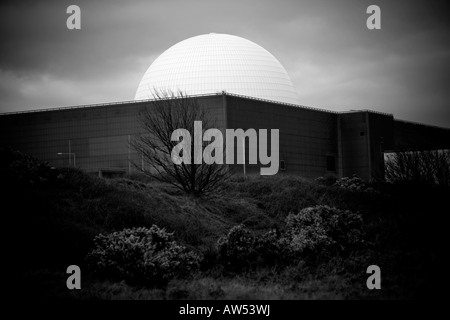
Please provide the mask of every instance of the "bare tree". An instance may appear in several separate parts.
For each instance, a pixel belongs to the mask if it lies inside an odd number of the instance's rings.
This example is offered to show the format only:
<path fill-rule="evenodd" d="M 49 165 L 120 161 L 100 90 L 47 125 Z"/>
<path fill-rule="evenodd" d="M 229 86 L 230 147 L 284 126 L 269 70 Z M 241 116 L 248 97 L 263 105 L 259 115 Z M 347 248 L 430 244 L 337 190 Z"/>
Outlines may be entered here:
<path fill-rule="evenodd" d="M 216 123 L 207 109 L 200 105 L 196 99 L 188 97 L 181 92 L 176 95 L 172 92 L 165 91 L 153 92 L 154 100 L 140 115 L 141 132 L 133 137 L 130 143 L 131 147 L 141 156 L 145 166 L 134 163 L 135 167 L 145 174 L 162 182 L 170 183 L 184 192 L 197 196 L 208 194 L 218 190 L 225 180 L 230 176 L 230 172 L 225 164 L 207 164 L 203 161 L 199 164 L 194 164 L 194 143 L 191 142 L 190 163 L 175 164 L 171 155 L 173 149 L 180 141 L 172 141 L 172 133 L 177 129 L 185 129 L 194 135 L 194 121 L 202 121 L 202 136 L 205 131 L 215 127 Z M 207 143 L 202 141 L 202 149 Z"/>
<path fill-rule="evenodd" d="M 387 156 L 385 168 L 386 180 L 393 182 L 416 182 L 446 186 L 450 186 L 450 150 L 429 150 L 427 151 L 404 151 L 390 154 Z"/>

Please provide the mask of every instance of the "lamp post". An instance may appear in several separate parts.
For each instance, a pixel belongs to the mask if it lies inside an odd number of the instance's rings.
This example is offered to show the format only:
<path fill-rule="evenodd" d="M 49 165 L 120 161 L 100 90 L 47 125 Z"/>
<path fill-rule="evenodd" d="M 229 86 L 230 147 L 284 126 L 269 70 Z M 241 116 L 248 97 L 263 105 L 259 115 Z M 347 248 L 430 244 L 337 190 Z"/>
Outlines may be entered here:
<path fill-rule="evenodd" d="M 73 166 L 76 167 L 76 157 L 75 153 L 70 153 L 72 152 L 67 153 L 63 153 L 60 152 L 56 154 L 59 155 L 69 155 L 69 165 L 71 165 L 71 158 L 73 154 L 73 161 L 74 159 L 73 164 L 74 162 Z"/>

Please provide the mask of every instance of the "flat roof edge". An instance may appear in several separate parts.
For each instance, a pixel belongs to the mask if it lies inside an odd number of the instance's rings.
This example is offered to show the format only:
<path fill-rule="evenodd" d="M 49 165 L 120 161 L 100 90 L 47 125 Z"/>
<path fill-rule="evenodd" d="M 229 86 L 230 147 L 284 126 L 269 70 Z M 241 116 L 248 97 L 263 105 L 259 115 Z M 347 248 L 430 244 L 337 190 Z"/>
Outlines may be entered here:
<path fill-rule="evenodd" d="M 219 96 L 223 95 L 240 98 L 277 104 L 282 106 L 298 108 L 334 114 L 343 114 L 363 112 L 368 112 L 393 117 L 394 121 L 402 122 L 415 125 L 420 125 L 442 129 L 449 130 L 449 128 L 406 120 L 398 119 L 393 116 L 393 114 L 371 110 L 366 109 L 345 111 L 336 111 L 301 105 L 294 104 L 265 99 L 242 95 L 222 91 L 221 92 L 193 95 L 186 95 L 186 97 L 195 98 Z M 123 101 L 102 103 L 81 105 L 40 109 L 30 110 L 16 111 L 0 113 L 0 117 L 4 116 L 22 114 L 28 114 L 44 112 L 59 111 L 74 110 L 110 106 L 117 106 L 127 104 L 134 104 L 146 102 L 157 101 L 158 98 L 149 99 L 135 100 L 129 100 Z M 178 97 L 172 97 L 175 99 Z"/>
<path fill-rule="evenodd" d="M 432 125 L 424 123 L 417 122 L 406 120 L 405 120 L 394 118 L 394 121 L 398 122 L 402 122 L 407 124 L 416 125 L 431 127 L 439 129 L 448 130 L 450 130 L 450 128 L 442 127 L 443 126 Z"/>
<path fill-rule="evenodd" d="M 159 98 L 149 98 L 151 99 L 134 100 L 130 100 L 114 102 L 102 103 L 79 105 L 73 106 L 57 107 L 37 109 L 32 110 L 14 111 L 10 112 L 0 113 L 0 116 L 4 115 L 25 114 L 43 112 L 74 110 L 87 108 L 91 108 L 109 106 L 113 106 L 127 104 L 147 102 L 153 101 L 157 101 Z M 299 105 L 266 99 L 236 94 L 224 91 L 222 92 L 193 95 L 186 95 L 186 97 L 193 98 L 202 97 L 206 97 L 224 95 L 246 99 L 271 103 L 287 106 L 312 110 L 337 114 L 340 112 L 330 110 L 313 107 L 306 106 L 298 104 Z M 178 97 L 174 97 L 175 99 Z"/>

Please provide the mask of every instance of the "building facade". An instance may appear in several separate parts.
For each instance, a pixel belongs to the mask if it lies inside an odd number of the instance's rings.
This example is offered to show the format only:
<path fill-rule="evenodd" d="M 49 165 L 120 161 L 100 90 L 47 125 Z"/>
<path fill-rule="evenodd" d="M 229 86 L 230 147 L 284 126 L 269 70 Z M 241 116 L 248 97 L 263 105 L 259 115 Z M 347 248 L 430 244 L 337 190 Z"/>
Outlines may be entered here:
<path fill-rule="evenodd" d="M 384 178 L 384 153 L 408 150 L 450 149 L 450 129 L 417 124 L 394 119 L 393 115 L 369 111 L 334 112 L 267 100 L 252 98 L 223 92 L 216 94 L 190 97 L 208 109 L 214 118 L 219 129 L 279 129 L 279 151 L 280 169 L 278 174 L 297 174 L 307 178 L 313 178 L 330 174 L 340 177 L 356 175 L 366 180 Z M 75 166 L 91 173 L 119 172 L 130 173 L 137 171 L 141 163 L 145 166 L 140 156 L 129 145 L 130 140 L 141 131 L 139 116 L 142 111 L 153 106 L 157 101 L 146 100 L 53 109 L 28 112 L 8 113 L 0 115 L 0 146 L 19 150 L 57 167 Z M 250 174 L 259 174 L 260 165 L 247 165 L 246 172 Z M 233 165 L 233 171 L 242 172 L 242 165 Z"/>

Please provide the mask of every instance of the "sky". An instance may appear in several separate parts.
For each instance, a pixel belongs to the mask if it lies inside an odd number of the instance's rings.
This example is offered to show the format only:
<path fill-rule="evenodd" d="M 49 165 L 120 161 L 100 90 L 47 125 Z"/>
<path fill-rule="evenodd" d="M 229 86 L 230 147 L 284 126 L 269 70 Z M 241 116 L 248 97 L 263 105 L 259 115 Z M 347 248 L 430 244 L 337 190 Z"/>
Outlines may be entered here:
<path fill-rule="evenodd" d="M 253 41 L 272 53 L 282 64 L 292 79 L 301 105 L 337 111 L 366 109 L 393 114 L 395 118 L 450 128 L 450 21 L 444 1 L 326 0 L 235 0 L 90 1 L 80 0 L 44 1 L 3 1 L 0 5 L 0 113 L 48 108 L 133 100 L 138 84 L 150 64 L 169 47 L 187 38 L 212 32 L 236 35 Z M 66 28 L 67 7 L 74 4 L 81 8 L 81 30 L 70 30 Z M 369 30 L 366 26 L 369 5 L 378 5 L 381 10 L 381 30 Z"/>

